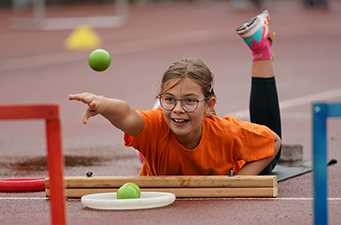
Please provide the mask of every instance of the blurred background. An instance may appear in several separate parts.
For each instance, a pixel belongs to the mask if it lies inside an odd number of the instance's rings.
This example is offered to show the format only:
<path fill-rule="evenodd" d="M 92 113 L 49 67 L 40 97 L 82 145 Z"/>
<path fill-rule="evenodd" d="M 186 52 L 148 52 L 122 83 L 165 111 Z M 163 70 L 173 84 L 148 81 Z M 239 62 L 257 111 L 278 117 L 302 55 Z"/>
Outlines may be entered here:
<path fill-rule="evenodd" d="M 96 3 L 94 4 L 106 3 L 116 1 L 114 0 L 47 0 L 45 1 L 47 5 L 64 5 L 77 4 Z M 4 0 L 2 1 L 1 2 L 1 6 L 6 7 L 12 7 L 15 9 L 25 8 L 31 6 L 35 0 Z M 236 7 L 248 7 L 246 6 L 250 3 L 247 2 L 250 2 L 258 7 L 264 6 L 265 1 L 266 2 L 270 0 L 224 0 L 226 1 L 230 1 L 233 6 Z M 302 2 L 308 6 L 320 6 L 322 5 L 323 7 L 328 6 L 328 0 L 301 0 Z M 131 1 L 127 1 L 130 3 L 135 3 L 133 2 L 140 4 L 160 2 L 176 2 L 173 0 L 155 0 L 157 1 L 149 0 L 135 0 Z M 209 0 L 197 0 L 200 1 L 211 1 Z M 185 0 L 181 0 L 179 1 L 183 1 Z"/>
<path fill-rule="evenodd" d="M 218 96 L 216 110 L 219 116 L 231 115 L 248 121 L 248 104 L 250 87 L 251 53 L 239 36 L 235 34 L 235 29 L 264 9 L 269 9 L 272 20 L 271 30 L 277 33 L 272 50 L 275 56 L 274 66 L 281 105 L 283 144 L 303 144 L 305 161 L 311 159 L 311 102 L 320 100 L 327 101 L 341 101 L 340 55 L 341 22 L 341 1 L 337 0 L 261 0 L 256 1 L 246 0 L 115 0 L 0 0 L 0 105 L 59 103 L 63 145 L 66 162 L 66 175 L 83 175 L 89 170 L 93 170 L 95 175 L 137 175 L 141 165 L 134 149 L 123 147 L 123 134 L 100 116 L 90 119 L 87 125 L 81 124 L 81 116 L 86 108 L 82 103 L 68 101 L 69 93 L 89 92 L 126 101 L 134 108 L 144 110 L 152 108 L 162 74 L 173 61 L 188 56 L 200 56 L 215 75 L 215 91 Z M 0 176 L 46 176 L 46 146 L 44 120 L 9 121 L 0 120 Z M 94 72 L 88 65 L 88 55 L 96 48 L 106 49 L 111 55 L 111 65 L 105 72 Z M 340 121 L 334 120 L 329 123 L 329 137 L 330 157 L 335 159 L 341 142 Z"/>

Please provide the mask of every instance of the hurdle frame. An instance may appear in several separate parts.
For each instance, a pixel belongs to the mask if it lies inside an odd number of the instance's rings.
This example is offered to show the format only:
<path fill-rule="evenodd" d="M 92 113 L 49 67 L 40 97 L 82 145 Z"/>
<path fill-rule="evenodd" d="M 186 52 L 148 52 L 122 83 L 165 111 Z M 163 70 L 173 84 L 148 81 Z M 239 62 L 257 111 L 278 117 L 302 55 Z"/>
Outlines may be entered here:
<path fill-rule="evenodd" d="M 122 27 L 126 25 L 129 19 L 129 7 L 128 0 L 114 0 L 115 5 L 114 15 L 108 16 L 96 16 L 76 17 L 54 18 L 46 18 L 46 8 L 45 4 L 46 0 L 34 0 L 33 5 L 33 18 L 23 18 L 17 17 L 9 18 L 7 22 L 8 27 L 12 29 L 25 30 L 70 30 L 74 29 L 79 26 L 83 25 L 87 25 L 93 28 L 118 28 Z"/>
<path fill-rule="evenodd" d="M 63 178 L 64 162 L 61 141 L 61 129 L 59 115 L 59 104 L 47 104 L 45 105 L 0 105 L 0 120 L 12 120 L 41 119 L 45 120 L 46 124 L 47 157 L 48 169 L 51 185 L 51 194 L 50 198 L 51 212 L 51 220 L 52 224 L 66 224 L 65 198 Z"/>
<path fill-rule="evenodd" d="M 341 103 L 335 103 L 317 102 L 312 104 L 313 120 L 313 175 L 313 182 L 314 202 L 313 206 L 314 214 L 314 224 L 328 224 L 328 204 L 327 200 L 328 192 L 328 180 L 327 167 L 327 119 L 334 117 L 341 117 Z"/>

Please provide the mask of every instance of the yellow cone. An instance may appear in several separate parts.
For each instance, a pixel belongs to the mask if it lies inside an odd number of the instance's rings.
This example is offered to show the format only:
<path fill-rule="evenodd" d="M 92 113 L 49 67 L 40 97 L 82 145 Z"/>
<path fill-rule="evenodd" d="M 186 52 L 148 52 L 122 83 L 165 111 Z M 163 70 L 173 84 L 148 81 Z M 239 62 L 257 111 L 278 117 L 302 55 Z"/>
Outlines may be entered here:
<path fill-rule="evenodd" d="M 100 38 L 92 28 L 86 25 L 82 25 L 82 26 L 77 27 L 70 35 L 65 42 L 64 45 L 66 49 L 73 50 L 92 49 L 97 48 L 102 44 L 102 40 Z"/>

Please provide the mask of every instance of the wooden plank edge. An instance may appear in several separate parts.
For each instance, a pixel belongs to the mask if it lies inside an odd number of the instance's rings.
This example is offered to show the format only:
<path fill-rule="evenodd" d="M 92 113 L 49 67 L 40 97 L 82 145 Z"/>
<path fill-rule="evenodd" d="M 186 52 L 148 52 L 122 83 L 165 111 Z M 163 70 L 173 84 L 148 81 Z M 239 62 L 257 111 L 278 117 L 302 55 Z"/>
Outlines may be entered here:
<path fill-rule="evenodd" d="M 270 175 L 260 176 L 236 176 L 232 177 L 226 176 L 113 176 L 83 177 L 76 176 L 74 177 L 64 177 L 65 185 L 66 188 L 73 187 L 84 187 L 105 188 L 103 187 L 112 188 L 117 188 L 128 182 L 133 182 L 142 187 L 273 187 L 277 186 L 277 176 Z M 45 178 L 45 184 L 46 188 L 49 188 L 49 178 Z"/>
<path fill-rule="evenodd" d="M 278 186 L 271 188 L 141 188 L 141 192 L 165 192 L 174 193 L 178 197 L 190 197 L 194 198 L 199 197 L 211 197 L 209 198 L 216 197 L 277 197 L 278 193 Z M 118 188 L 73 188 L 71 189 L 65 189 L 65 196 L 71 198 L 80 198 L 85 195 L 98 193 L 117 192 Z M 50 190 L 46 188 L 46 196 L 49 197 L 50 195 Z"/>

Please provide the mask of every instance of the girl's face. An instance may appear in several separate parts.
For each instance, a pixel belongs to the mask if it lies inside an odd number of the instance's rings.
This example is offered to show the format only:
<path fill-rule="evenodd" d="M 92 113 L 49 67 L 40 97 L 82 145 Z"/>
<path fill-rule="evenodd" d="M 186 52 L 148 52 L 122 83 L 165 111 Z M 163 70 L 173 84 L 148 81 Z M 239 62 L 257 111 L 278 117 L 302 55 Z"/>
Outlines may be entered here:
<path fill-rule="evenodd" d="M 206 101 L 202 101 L 198 102 L 198 108 L 193 112 L 186 112 L 181 106 L 181 102 L 176 100 L 176 104 L 173 110 L 168 111 L 162 108 L 164 116 L 166 122 L 176 139 L 187 149 L 193 149 L 199 144 L 202 132 L 202 124 L 205 117 L 209 115 L 214 106 L 215 102 L 215 98 L 212 98 Z M 161 95 L 165 95 L 173 97 L 176 99 L 181 99 L 189 97 L 200 99 L 205 98 L 201 88 L 197 83 L 190 79 L 184 78 L 175 86 L 168 90 Z M 168 85 L 172 86 L 179 80 L 175 79 L 170 81 Z"/>

